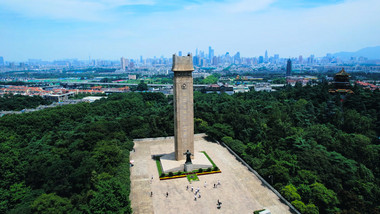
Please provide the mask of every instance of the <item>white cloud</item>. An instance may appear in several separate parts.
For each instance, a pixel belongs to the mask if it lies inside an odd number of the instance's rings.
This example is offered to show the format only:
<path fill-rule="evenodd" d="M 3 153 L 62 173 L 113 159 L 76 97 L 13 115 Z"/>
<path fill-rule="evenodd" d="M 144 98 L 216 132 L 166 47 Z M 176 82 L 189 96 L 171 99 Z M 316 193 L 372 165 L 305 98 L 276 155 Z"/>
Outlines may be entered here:
<path fill-rule="evenodd" d="M 107 11 L 116 7 L 127 5 L 152 5 L 156 3 L 152 0 L 7 0 L 3 1 L 0 1 L 0 6 L 18 13 L 27 17 L 40 17 L 54 19 L 72 20 L 85 21 L 106 21 L 114 16 L 106 13 Z"/>
<path fill-rule="evenodd" d="M 29 33 L 32 37 L 20 32 L 24 39 L 16 40 L 10 32 L 8 37 L 0 35 L 1 40 L 16 44 L 27 54 L 29 46 L 30 58 L 36 51 L 40 54 L 44 53 L 43 48 L 35 48 L 32 41 L 25 42 L 25 38 L 41 38 L 41 47 L 54 45 L 58 49 L 62 48 L 61 55 L 67 53 L 67 57 L 88 56 L 89 53 L 100 58 L 137 57 L 141 54 L 145 57 L 163 55 L 167 56 L 179 50 L 186 52 L 199 48 L 205 50 L 211 45 L 217 55 L 228 51 L 233 54 L 240 50 L 242 56 L 255 56 L 262 55 L 267 48 L 270 55 L 277 53 L 282 57 L 314 54 L 321 56 L 328 52 L 350 51 L 369 46 L 380 45 L 380 28 L 376 26 L 380 23 L 380 0 L 350 0 L 337 4 L 311 8 L 277 8 L 271 7 L 273 0 L 248 1 L 244 0 L 236 2 L 229 1 L 224 3 L 208 2 L 184 6 L 182 10 L 167 12 L 152 13 L 135 16 L 118 13 L 111 15 L 108 10 L 123 5 L 133 4 L 137 1 L 127 0 L 86 0 L 34 0 L 33 2 L 24 0 L 8 0 L 7 6 L 18 12 L 32 17 L 39 16 L 61 19 L 88 20 L 104 21 L 104 24 L 88 25 L 78 25 L 74 30 L 70 29 L 66 31 L 58 29 L 52 33 L 47 30 L 42 37 L 32 27 Z M 159 1 L 141 0 L 138 4 L 155 5 Z M 2 47 L 4 51 L 12 52 L 15 47 Z M 75 42 L 71 47 L 60 41 Z M 6 4 L 0 0 L 0 6 Z M 55 57 L 46 54 L 46 58 Z M 79 48 L 83 44 L 86 48 Z"/>
<path fill-rule="evenodd" d="M 211 44 L 219 54 L 228 51 L 232 52 L 241 51 L 244 56 L 256 56 L 263 53 L 267 49 L 285 56 L 291 56 L 315 54 L 321 56 L 328 52 L 334 52 L 348 50 L 356 50 L 368 46 L 380 45 L 380 28 L 377 27 L 380 22 L 380 0 L 354 0 L 332 5 L 310 8 L 292 8 L 282 9 L 270 7 L 271 1 L 264 1 L 256 5 L 247 1 L 242 1 L 225 5 L 218 3 L 208 3 L 193 9 L 176 12 L 164 17 L 153 16 L 143 22 L 164 28 L 165 32 L 154 33 L 154 37 L 147 38 L 153 47 L 165 40 L 169 46 L 176 46 L 180 49 L 192 50 L 196 47 L 206 49 Z M 140 29 L 146 35 L 153 35 L 145 29 Z M 231 14 L 220 8 L 230 9 Z"/>
<path fill-rule="evenodd" d="M 99 2 L 105 5 L 112 6 L 110 7 L 115 7 L 129 5 L 152 5 L 156 4 L 156 1 L 152 0 L 90 0 L 94 2 Z"/>
<path fill-rule="evenodd" d="M 254 12 L 266 9 L 274 2 L 276 1 L 274 0 L 240 0 L 242 1 L 231 3 L 230 3 L 224 6 L 224 9 L 229 12 L 235 13 L 248 12 Z"/>

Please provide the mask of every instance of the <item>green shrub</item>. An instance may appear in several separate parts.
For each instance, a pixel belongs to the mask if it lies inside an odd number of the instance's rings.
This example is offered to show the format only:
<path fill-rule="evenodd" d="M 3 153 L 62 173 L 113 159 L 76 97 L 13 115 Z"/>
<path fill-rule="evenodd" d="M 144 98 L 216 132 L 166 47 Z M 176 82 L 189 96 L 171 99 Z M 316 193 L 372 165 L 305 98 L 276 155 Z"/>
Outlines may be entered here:
<path fill-rule="evenodd" d="M 163 173 L 159 176 L 161 177 L 165 177 L 166 175 L 167 174 Z"/>
<path fill-rule="evenodd" d="M 197 171 L 200 173 L 204 172 L 203 171 L 203 169 L 201 168 Z"/>
<path fill-rule="evenodd" d="M 179 171 L 178 170 L 177 175 L 181 175 L 182 173 L 183 172 Z"/>
<path fill-rule="evenodd" d="M 168 176 L 171 177 L 174 175 L 173 172 L 169 172 Z"/>
<path fill-rule="evenodd" d="M 291 184 L 286 186 L 281 189 L 281 193 L 287 200 L 291 201 L 295 201 L 295 200 L 299 201 L 301 200 L 301 196 L 298 193 L 296 187 L 295 187 Z"/>
<path fill-rule="evenodd" d="M 209 169 L 208 167 L 206 171 L 208 172 L 212 172 L 210 171 L 212 170 L 210 166 Z"/>
<path fill-rule="evenodd" d="M 214 168 L 213 166 L 213 171 L 218 171 L 219 169 L 216 165 Z"/>

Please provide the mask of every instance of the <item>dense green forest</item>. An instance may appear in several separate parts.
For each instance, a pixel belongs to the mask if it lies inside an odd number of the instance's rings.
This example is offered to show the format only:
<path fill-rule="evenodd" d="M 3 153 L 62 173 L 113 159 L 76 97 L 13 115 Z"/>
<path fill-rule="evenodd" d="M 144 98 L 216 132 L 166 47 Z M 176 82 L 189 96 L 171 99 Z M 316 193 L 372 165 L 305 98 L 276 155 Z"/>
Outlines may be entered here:
<path fill-rule="evenodd" d="M 378 137 L 380 133 L 380 90 L 373 92 L 354 87 L 355 94 L 344 96 L 328 94 L 328 84 L 321 84 L 315 87 L 307 86 L 287 87 L 283 90 L 272 93 L 262 92 L 253 92 L 238 94 L 233 96 L 210 94 L 203 95 L 196 94 L 195 112 L 198 129 L 205 131 L 212 137 L 226 143 L 278 190 L 302 213 L 380 213 L 380 143 Z"/>
<path fill-rule="evenodd" d="M 380 132 L 380 91 L 372 92 L 353 87 L 355 94 L 344 97 L 328 94 L 328 84 L 322 84 L 312 87 L 290 86 L 276 92 L 252 92 L 232 95 L 222 94 L 203 94 L 195 92 L 195 132 L 205 132 L 213 138 L 225 142 L 276 188 L 298 209 L 303 213 L 380 213 L 380 145 L 378 137 Z M 173 96 L 166 97 L 159 93 L 125 93 L 111 96 L 93 103 L 83 103 L 59 107 L 21 115 L 8 115 L 0 118 L 0 213 L 130 213 L 129 190 L 129 151 L 133 146 L 132 138 L 169 136 L 173 134 Z"/>
<path fill-rule="evenodd" d="M 111 96 L 91 104 L 85 103 L 70 105 L 19 115 L 6 115 L 0 119 L 0 213 L 131 213 L 129 198 L 129 152 L 133 146 L 132 138 L 138 136 L 165 136 L 168 131 L 173 129 L 173 118 L 168 116 L 168 112 L 174 112 L 163 94 L 139 93 L 129 93 L 127 94 Z"/>
<path fill-rule="evenodd" d="M 9 111 L 19 111 L 26 108 L 35 108 L 39 106 L 40 105 L 47 105 L 51 104 L 51 102 L 46 100 L 39 96 L 26 96 L 20 95 L 6 94 L 2 97 L 0 97 L 0 110 Z"/>

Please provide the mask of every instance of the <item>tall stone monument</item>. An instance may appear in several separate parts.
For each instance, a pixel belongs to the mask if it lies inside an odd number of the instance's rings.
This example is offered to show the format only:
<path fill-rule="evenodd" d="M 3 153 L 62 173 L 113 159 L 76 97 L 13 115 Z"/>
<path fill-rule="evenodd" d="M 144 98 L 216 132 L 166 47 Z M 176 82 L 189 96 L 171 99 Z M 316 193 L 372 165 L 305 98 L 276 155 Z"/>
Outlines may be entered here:
<path fill-rule="evenodd" d="M 177 161 L 185 159 L 184 153 L 189 151 L 194 155 L 194 123 L 193 100 L 193 83 L 192 72 L 194 70 L 191 53 L 186 56 L 176 56 L 174 53 L 173 58 L 173 63 L 172 70 L 174 73 L 174 80 L 173 82 L 174 88 L 173 92 L 174 96 L 174 118 L 175 152 L 175 158 Z"/>

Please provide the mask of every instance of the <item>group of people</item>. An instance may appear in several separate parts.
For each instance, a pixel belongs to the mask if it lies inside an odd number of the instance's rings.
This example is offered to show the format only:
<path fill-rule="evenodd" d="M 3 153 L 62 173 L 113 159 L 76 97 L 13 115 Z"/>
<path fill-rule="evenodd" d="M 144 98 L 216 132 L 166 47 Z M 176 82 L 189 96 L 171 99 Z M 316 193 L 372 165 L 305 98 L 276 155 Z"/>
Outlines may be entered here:
<path fill-rule="evenodd" d="M 194 201 L 197 201 L 197 199 L 201 198 L 200 188 L 198 186 L 195 190 L 193 186 L 189 187 L 189 185 L 187 185 L 186 188 L 187 192 L 190 189 L 191 192 L 194 192 Z M 218 180 L 217 183 L 214 183 L 214 188 L 217 188 L 217 186 L 221 185 L 220 180 Z M 221 204 L 222 204 L 219 200 L 218 198 L 217 204 L 217 208 L 219 209 L 221 208 Z M 207 186 L 207 182 L 205 180 L 204 184 L 204 188 L 208 187 Z"/>
<path fill-rule="evenodd" d="M 217 188 L 217 186 L 221 185 L 220 180 L 218 180 L 217 183 L 214 183 L 214 188 Z"/>
<path fill-rule="evenodd" d="M 154 176 L 152 175 L 150 180 L 150 184 L 154 183 L 153 182 Z M 166 197 L 167 199 L 169 195 L 169 194 L 167 191 L 165 195 Z M 150 195 L 150 197 L 153 197 L 153 193 L 151 190 Z"/>
<path fill-rule="evenodd" d="M 186 189 L 188 191 L 190 189 L 190 191 L 194 193 L 194 201 L 196 201 L 201 198 L 201 195 L 199 185 L 195 190 L 193 184 L 190 188 L 187 184 Z M 218 199 L 216 204 L 218 209 L 222 208 L 221 207 L 222 202 L 218 201 L 220 200 Z M 216 188 L 221 185 L 220 180 L 218 180 L 217 183 L 214 183 L 214 188 Z M 207 182 L 205 180 L 204 184 L 204 188 L 208 187 L 207 186 Z M 165 195 L 167 199 L 169 195 L 169 194 L 167 191 Z M 150 181 L 151 185 L 153 181 L 153 174 Z M 150 197 L 153 197 L 153 192 L 150 192 Z"/>
<path fill-rule="evenodd" d="M 191 186 L 191 192 L 194 192 L 194 199 L 196 202 L 197 198 L 201 198 L 200 188 L 199 187 L 194 190 L 194 188 L 195 187 Z M 187 184 L 186 190 L 190 189 L 189 188 L 189 187 Z"/>

